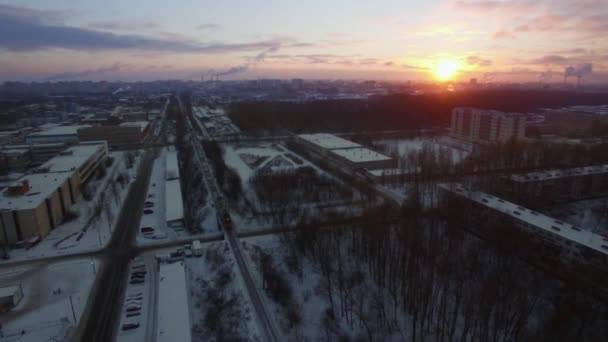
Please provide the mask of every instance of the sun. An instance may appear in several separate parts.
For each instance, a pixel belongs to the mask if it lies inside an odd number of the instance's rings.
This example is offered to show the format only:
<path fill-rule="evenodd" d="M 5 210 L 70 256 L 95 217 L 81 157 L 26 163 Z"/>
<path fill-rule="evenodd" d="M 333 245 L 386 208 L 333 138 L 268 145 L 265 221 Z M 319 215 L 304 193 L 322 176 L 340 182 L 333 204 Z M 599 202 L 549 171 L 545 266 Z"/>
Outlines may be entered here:
<path fill-rule="evenodd" d="M 439 80 L 444 81 L 448 80 L 454 77 L 456 73 L 460 70 L 462 66 L 461 63 L 455 60 L 440 60 L 438 65 L 435 71 L 434 70 L 435 75 Z"/>

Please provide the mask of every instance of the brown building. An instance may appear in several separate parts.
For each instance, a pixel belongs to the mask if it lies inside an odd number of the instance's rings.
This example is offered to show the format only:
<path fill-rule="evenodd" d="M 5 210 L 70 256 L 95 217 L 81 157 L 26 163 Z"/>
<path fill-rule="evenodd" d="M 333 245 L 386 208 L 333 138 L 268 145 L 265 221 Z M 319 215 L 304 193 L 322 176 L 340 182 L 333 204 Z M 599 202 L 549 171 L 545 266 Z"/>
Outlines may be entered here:
<path fill-rule="evenodd" d="M 126 122 L 116 126 L 97 126 L 86 128 L 78 129 L 78 137 L 80 141 L 106 141 L 110 147 L 129 145 L 137 145 L 142 143 L 148 132 L 149 122 L 145 121 L 137 121 L 133 122 Z"/>
<path fill-rule="evenodd" d="M 47 162 L 31 174 L 27 175 L 5 188 L 0 196 L 0 243 L 11 245 L 34 238 L 43 238 L 59 225 L 70 208 L 79 198 L 82 185 L 90 179 L 98 165 L 107 158 L 107 145 L 103 142 L 73 146 Z"/>

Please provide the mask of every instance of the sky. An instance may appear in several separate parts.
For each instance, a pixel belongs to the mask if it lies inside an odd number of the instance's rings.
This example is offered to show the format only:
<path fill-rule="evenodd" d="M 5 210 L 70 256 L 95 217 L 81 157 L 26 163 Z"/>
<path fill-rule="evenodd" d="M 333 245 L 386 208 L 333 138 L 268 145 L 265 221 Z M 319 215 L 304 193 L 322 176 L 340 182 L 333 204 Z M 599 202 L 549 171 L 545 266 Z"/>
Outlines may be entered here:
<path fill-rule="evenodd" d="M 357 79 L 438 81 L 436 69 L 447 61 L 456 69 L 449 79 L 458 81 L 476 77 L 480 82 L 578 82 L 608 82 L 608 0 L 526 0 L 504 1 L 430 0 L 420 1 L 398 0 L 309 0 L 305 1 L 279 0 L 254 1 L 248 0 L 103 0 L 0 0 L 0 81 L 124 80 L 195 79 L 216 75 L 221 79 L 292 78 L 317 79 Z"/>

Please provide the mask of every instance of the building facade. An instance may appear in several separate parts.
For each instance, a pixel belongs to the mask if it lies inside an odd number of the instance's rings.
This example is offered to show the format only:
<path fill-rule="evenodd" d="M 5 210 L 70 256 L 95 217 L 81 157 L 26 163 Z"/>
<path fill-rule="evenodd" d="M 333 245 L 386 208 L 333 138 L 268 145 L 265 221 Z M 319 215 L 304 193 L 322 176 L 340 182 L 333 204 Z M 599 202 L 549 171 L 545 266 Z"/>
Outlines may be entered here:
<path fill-rule="evenodd" d="M 503 143 L 512 140 L 520 140 L 525 138 L 525 124 L 526 120 L 524 114 L 512 113 L 508 113 L 492 110 L 484 110 L 473 108 L 467 108 L 459 107 L 452 110 L 451 124 L 452 136 L 456 138 L 474 142 L 499 142 Z"/>
<path fill-rule="evenodd" d="M 602 295 L 608 296 L 606 289 L 608 282 L 608 237 L 600 235 L 589 229 L 572 225 L 534 211 L 516 204 L 480 191 L 473 191 L 457 185 L 439 185 L 444 208 L 449 208 L 453 219 L 465 228 L 485 237 L 491 237 L 496 231 L 498 226 L 508 223 L 518 232 L 524 239 L 510 241 L 519 247 L 523 245 L 527 247 L 526 255 L 541 265 L 561 274 L 581 279 L 603 289 Z M 502 234 L 498 239 L 508 239 L 509 234 Z"/>
<path fill-rule="evenodd" d="M 45 163 L 34 171 L 6 187 L 0 195 L 0 243 L 4 245 L 12 245 L 33 239 L 43 238 L 47 235 L 61 223 L 73 204 L 79 199 L 82 187 L 92 176 L 99 165 L 104 162 L 108 152 L 105 142 L 73 146 Z"/>

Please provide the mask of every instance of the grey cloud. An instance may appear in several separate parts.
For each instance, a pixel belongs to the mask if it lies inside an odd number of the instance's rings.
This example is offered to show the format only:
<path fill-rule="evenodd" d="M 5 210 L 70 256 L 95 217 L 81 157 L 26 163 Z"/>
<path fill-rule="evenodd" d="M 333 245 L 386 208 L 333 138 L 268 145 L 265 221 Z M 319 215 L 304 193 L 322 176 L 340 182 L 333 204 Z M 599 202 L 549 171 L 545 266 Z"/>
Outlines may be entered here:
<path fill-rule="evenodd" d="M 466 60 L 469 65 L 484 66 L 489 66 L 493 63 L 492 62 L 490 59 L 486 59 L 476 56 L 468 56 Z"/>
<path fill-rule="evenodd" d="M 89 26 L 97 29 L 106 30 L 127 30 L 150 29 L 158 29 L 161 25 L 155 21 L 143 20 L 129 20 L 127 21 L 108 21 L 91 23 Z"/>
<path fill-rule="evenodd" d="M 388 61 L 384 63 L 384 66 L 388 67 L 392 67 L 395 66 L 395 63 L 391 61 Z"/>
<path fill-rule="evenodd" d="M 219 29 L 220 27 L 220 25 L 213 23 L 205 23 L 198 25 L 196 28 L 199 30 L 215 31 Z"/>
<path fill-rule="evenodd" d="M 77 79 L 94 76 L 99 76 L 105 74 L 122 70 L 130 67 L 131 66 L 119 63 L 116 63 L 110 66 L 102 67 L 95 69 L 89 69 L 77 72 L 67 72 L 53 75 L 46 78 L 45 81 L 57 81 L 66 80 Z"/>
<path fill-rule="evenodd" d="M 124 35 L 101 31 L 68 26 L 61 24 L 49 23 L 43 18 L 46 13 L 5 5 L 0 5 L 0 48 L 16 51 L 32 51 L 56 48 L 79 50 L 127 49 L 184 53 L 202 53 L 207 54 L 263 50 L 278 46 L 282 43 L 277 40 L 271 40 L 246 43 L 229 43 L 217 42 L 204 44 L 195 42 L 165 39 L 136 35 Z"/>
<path fill-rule="evenodd" d="M 548 55 L 529 61 L 533 64 L 567 64 L 572 62 L 570 58 L 559 55 Z"/>

